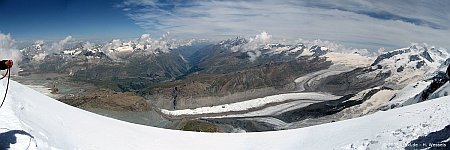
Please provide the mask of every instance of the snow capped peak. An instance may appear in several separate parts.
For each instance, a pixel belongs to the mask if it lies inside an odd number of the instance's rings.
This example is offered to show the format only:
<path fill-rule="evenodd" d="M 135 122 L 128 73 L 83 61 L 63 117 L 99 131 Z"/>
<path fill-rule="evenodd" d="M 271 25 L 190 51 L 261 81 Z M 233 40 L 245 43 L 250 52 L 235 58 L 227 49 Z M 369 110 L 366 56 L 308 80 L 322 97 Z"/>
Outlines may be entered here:
<path fill-rule="evenodd" d="M 76 46 L 66 49 L 61 52 L 63 55 L 67 55 L 76 56 L 80 55 L 87 56 L 87 58 L 99 58 L 103 57 L 104 53 L 101 51 L 102 45 L 94 44 L 88 41 L 86 42 L 81 42 L 77 44 L 76 45 Z"/>
<path fill-rule="evenodd" d="M 220 42 L 217 44 L 224 48 L 229 49 L 233 52 L 237 52 L 246 53 L 250 61 L 254 61 L 259 57 L 263 55 L 276 55 L 283 54 L 288 56 L 290 55 L 294 55 L 298 57 L 303 56 L 321 56 L 325 54 L 330 51 L 331 51 L 329 47 L 325 46 L 324 44 L 330 45 L 330 42 L 327 41 L 323 42 L 319 40 L 316 40 L 312 42 L 304 41 L 308 43 L 307 44 L 300 42 L 295 43 L 297 44 L 286 44 L 283 42 L 276 42 L 272 40 L 272 36 L 266 32 L 262 32 L 262 33 L 255 36 L 247 39 L 242 37 L 238 37 Z M 310 49 L 305 51 L 308 47 Z M 333 45 L 335 47 L 339 46 Z"/>
<path fill-rule="evenodd" d="M 59 52 L 64 49 L 66 44 L 74 38 L 72 36 L 68 36 L 63 39 L 57 42 L 52 43 L 52 45 L 48 48 L 48 52 L 49 51 L 56 53 Z"/>
<path fill-rule="evenodd" d="M 371 53 L 366 49 L 355 49 L 346 47 L 340 44 L 328 41 L 323 41 L 319 39 L 311 41 L 301 39 L 292 41 L 281 40 L 274 40 L 267 32 L 263 32 L 263 33 L 256 35 L 253 37 L 246 39 L 239 37 L 235 39 L 230 39 L 219 43 L 222 47 L 231 49 L 232 52 L 238 52 L 247 53 L 251 61 L 255 60 L 258 57 L 264 55 L 277 55 L 281 54 L 286 56 L 295 55 L 297 59 L 302 56 L 312 56 L 316 57 L 323 56 L 331 52 L 346 54 L 350 54 L 361 55 L 361 57 L 370 57 L 372 53 Z"/>
<path fill-rule="evenodd" d="M 245 53 L 249 56 L 249 60 L 252 61 L 256 60 L 259 57 L 263 55 L 271 56 L 275 55 L 296 56 L 296 58 L 300 57 L 301 56 L 310 56 L 317 57 L 322 56 L 331 51 L 329 48 L 322 46 L 315 45 L 309 48 L 304 44 L 303 43 L 291 44 L 271 43 L 257 44 L 249 42 L 246 43 L 233 46 L 230 48 L 231 52 L 238 52 Z M 223 41 L 222 43 L 218 43 L 220 44 L 224 44 Z"/>
<path fill-rule="evenodd" d="M 150 36 L 150 34 L 145 34 L 141 35 L 141 37 L 136 41 L 140 44 L 146 44 L 144 43 L 148 42 L 152 40 Z"/>
<path fill-rule="evenodd" d="M 225 40 L 218 43 L 220 45 L 223 47 L 227 48 L 228 46 L 228 48 L 236 46 L 247 43 L 249 41 L 243 37 L 239 36 L 231 39 L 229 39 Z"/>
<path fill-rule="evenodd" d="M 171 53 L 169 52 L 173 49 L 179 48 L 177 47 L 186 44 L 181 41 L 176 40 L 174 39 L 170 39 L 170 38 L 169 34 L 166 34 L 161 37 L 162 38 L 156 39 L 151 38 L 150 34 L 143 34 L 143 35 L 135 40 L 126 41 L 122 41 L 119 39 L 114 39 L 110 42 L 106 44 L 101 48 L 102 52 L 103 52 L 109 56 L 114 59 L 119 58 L 122 53 L 126 53 L 141 52 L 141 54 L 148 55 L 157 55 L 161 53 Z"/>
<path fill-rule="evenodd" d="M 372 64 L 372 69 L 376 70 L 374 72 L 388 74 L 389 76 L 386 82 L 391 83 L 393 87 L 402 87 L 406 84 L 417 81 L 426 79 L 428 77 L 438 70 L 442 70 L 441 64 L 445 62 L 448 58 L 448 54 L 445 49 L 437 49 L 431 45 L 431 47 L 425 44 L 412 44 L 410 47 L 398 49 L 391 51 L 385 52 L 378 56 Z"/>
<path fill-rule="evenodd" d="M 243 43 L 241 43 L 240 45 L 236 45 L 232 48 L 242 51 L 252 51 L 266 46 L 271 43 L 271 38 L 273 37 L 266 32 L 262 32 L 262 33 L 255 36 L 256 37 L 249 38 L 247 42 Z"/>
<path fill-rule="evenodd" d="M 44 41 L 42 40 L 39 40 L 35 41 L 35 42 L 32 46 L 35 50 L 40 51 L 44 50 L 42 48 L 44 44 Z"/>
<path fill-rule="evenodd" d="M 88 41 L 84 43 L 82 47 L 84 48 L 82 49 L 89 50 L 93 49 L 95 45 L 94 44 L 89 42 L 90 41 Z"/>
<path fill-rule="evenodd" d="M 112 41 L 104 45 L 104 48 L 103 46 L 102 51 L 106 53 L 108 52 L 112 52 L 116 49 L 121 46 L 122 43 L 120 39 L 113 39 Z"/>
<path fill-rule="evenodd" d="M 328 48 L 321 46 L 315 45 L 310 48 L 310 52 L 312 52 L 312 56 L 316 56 L 316 57 L 324 55 L 328 52 Z"/>
<path fill-rule="evenodd" d="M 144 34 L 139 37 L 133 40 L 129 40 L 113 39 L 109 42 L 105 44 L 95 44 L 88 41 L 82 42 L 72 41 L 73 37 L 69 36 L 59 41 L 49 43 L 45 43 L 41 40 L 36 41 L 32 46 L 25 48 L 20 51 L 25 55 L 30 56 L 31 59 L 37 61 L 44 60 L 45 57 L 50 54 L 63 55 L 69 55 L 70 57 L 77 56 L 85 56 L 88 58 L 96 58 L 107 57 L 111 60 L 117 60 L 121 61 L 123 57 L 130 54 L 137 55 L 157 55 L 163 53 L 170 53 L 172 49 L 191 44 L 193 40 L 186 41 L 178 40 L 170 38 L 169 34 L 166 34 L 160 38 L 156 39 L 152 38 L 149 34 Z"/>
<path fill-rule="evenodd" d="M 398 49 L 391 51 L 385 52 L 378 56 L 376 60 L 371 65 L 374 66 L 389 67 L 393 65 L 398 66 L 403 66 L 408 65 L 412 66 L 416 65 L 416 68 L 419 69 L 424 65 L 428 65 L 428 66 L 436 68 L 447 59 L 448 55 L 445 49 L 437 49 L 433 46 L 429 47 L 425 44 L 421 45 L 417 44 L 413 44 L 408 48 L 404 48 Z"/>

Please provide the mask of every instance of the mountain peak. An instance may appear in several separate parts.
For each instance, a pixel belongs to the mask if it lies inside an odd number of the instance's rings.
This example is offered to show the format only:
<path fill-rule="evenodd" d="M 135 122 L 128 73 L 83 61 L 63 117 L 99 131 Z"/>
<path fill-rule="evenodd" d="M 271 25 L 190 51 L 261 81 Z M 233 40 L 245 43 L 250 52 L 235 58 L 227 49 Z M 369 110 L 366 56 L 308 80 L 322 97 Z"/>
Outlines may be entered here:
<path fill-rule="evenodd" d="M 399 65 L 399 63 L 403 63 L 404 64 L 413 62 L 417 61 L 427 63 L 432 63 L 436 61 L 441 61 L 439 62 L 445 61 L 448 55 L 445 49 L 437 49 L 434 47 L 428 47 L 426 44 L 422 45 L 416 44 L 412 44 L 410 47 L 406 48 L 397 49 L 395 50 L 386 52 L 378 56 L 371 66 L 382 65 L 388 65 L 390 64 L 384 62 L 388 62 L 390 63 L 395 62 L 396 65 Z M 407 60 L 405 61 L 402 60 Z"/>
<path fill-rule="evenodd" d="M 225 40 L 218 43 L 219 45 L 230 48 L 236 46 L 243 44 L 248 43 L 248 40 L 241 36 L 237 36 L 237 37 L 230 39 Z"/>

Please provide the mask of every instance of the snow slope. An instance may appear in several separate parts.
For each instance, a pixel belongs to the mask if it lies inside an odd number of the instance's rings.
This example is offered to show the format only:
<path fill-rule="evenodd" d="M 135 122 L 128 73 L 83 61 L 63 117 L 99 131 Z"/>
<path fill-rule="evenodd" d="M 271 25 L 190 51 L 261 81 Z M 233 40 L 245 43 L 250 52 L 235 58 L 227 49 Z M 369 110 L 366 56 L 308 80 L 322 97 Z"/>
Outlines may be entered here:
<path fill-rule="evenodd" d="M 14 149 L 22 149 L 30 145 L 30 149 L 46 149 L 353 149 L 360 148 L 383 149 L 396 149 L 404 147 L 412 140 L 431 132 L 440 130 L 450 123 L 450 97 L 444 97 L 392 110 L 379 112 L 355 119 L 298 129 L 269 132 L 249 133 L 209 133 L 189 132 L 163 129 L 129 123 L 101 116 L 69 106 L 50 98 L 12 80 L 9 94 L 4 105 L 0 110 L 0 140 L 2 144 L 10 138 L 15 138 L 6 136 L 9 130 L 21 130 L 23 134 L 15 134 L 18 141 L 10 146 Z M 0 91 L 4 91 L 5 82 L 1 80 Z"/>

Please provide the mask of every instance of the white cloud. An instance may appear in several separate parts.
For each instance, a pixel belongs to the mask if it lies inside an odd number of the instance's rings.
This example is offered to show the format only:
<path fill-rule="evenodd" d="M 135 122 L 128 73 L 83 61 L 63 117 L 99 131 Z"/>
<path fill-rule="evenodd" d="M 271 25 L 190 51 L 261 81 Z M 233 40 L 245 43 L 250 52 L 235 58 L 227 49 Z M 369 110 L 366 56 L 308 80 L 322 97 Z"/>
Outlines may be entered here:
<path fill-rule="evenodd" d="M 12 39 L 10 34 L 5 35 L 5 34 L 0 33 L 0 49 L 8 49 L 12 48 L 13 44 L 14 46 L 15 41 Z"/>
<path fill-rule="evenodd" d="M 33 45 L 36 50 L 41 51 L 45 43 L 43 40 L 36 40 L 34 44 Z"/>
<path fill-rule="evenodd" d="M 370 52 L 366 49 L 348 47 L 341 44 L 330 41 L 317 39 L 318 40 L 312 40 L 312 41 L 301 39 L 296 40 L 297 43 L 301 43 L 305 45 L 305 46 L 309 48 L 316 45 L 319 46 L 325 47 L 334 52 L 344 53 L 344 54 L 348 53 L 351 54 L 356 52 L 357 53 L 361 55 L 368 56 L 377 56 L 378 54 L 374 52 Z"/>
<path fill-rule="evenodd" d="M 261 56 L 261 51 L 257 50 L 253 51 L 246 52 L 248 53 L 246 54 L 250 57 L 249 60 L 253 62 L 254 61 L 260 56 Z"/>
<path fill-rule="evenodd" d="M 252 61 L 256 60 L 260 55 L 261 57 L 261 51 L 259 50 L 271 42 L 272 35 L 270 35 L 266 32 L 261 32 L 263 33 L 259 34 L 252 38 L 249 38 L 248 42 L 244 44 L 235 46 L 230 49 L 234 52 L 240 51 L 241 52 L 246 52 L 249 57 L 250 57 L 249 60 Z"/>
<path fill-rule="evenodd" d="M 35 55 L 31 58 L 35 61 L 38 61 L 39 62 L 44 60 L 47 55 L 44 53 L 40 53 Z"/>
<path fill-rule="evenodd" d="M 46 43 L 42 40 L 36 40 L 34 44 L 37 45 L 44 45 Z"/>
<path fill-rule="evenodd" d="M 83 49 L 88 50 L 92 49 L 92 47 L 93 49 L 95 45 L 92 43 L 88 41 L 83 44 Z"/>
<path fill-rule="evenodd" d="M 276 48 L 272 48 L 268 45 L 272 44 L 293 45 L 300 44 L 304 44 L 308 48 L 315 46 L 319 46 L 324 47 L 334 52 L 337 52 L 345 54 L 352 54 L 356 52 L 361 55 L 368 56 L 376 56 L 379 54 L 375 52 L 370 52 L 366 49 L 360 49 L 348 47 L 331 41 L 317 39 L 312 41 L 303 39 L 291 40 L 285 41 L 287 40 L 276 40 L 272 39 L 272 35 L 271 35 L 266 32 L 263 32 L 253 37 L 250 37 L 245 44 L 238 45 L 231 47 L 231 51 L 236 52 L 241 52 L 246 53 L 249 57 L 249 61 L 253 61 L 262 55 L 261 49 L 269 49 L 273 51 L 281 51 L 290 49 L 288 48 L 284 48 L 280 49 Z"/>
<path fill-rule="evenodd" d="M 46 50 L 47 53 L 59 53 L 63 50 L 65 45 L 71 40 L 72 40 L 72 36 L 68 36 L 63 39 L 57 42 L 52 43 L 52 45 L 47 49 Z"/>
<path fill-rule="evenodd" d="M 146 45 L 148 47 L 145 50 L 152 53 L 157 50 L 167 53 L 170 52 L 170 49 L 178 48 L 176 47 L 179 45 L 176 40 L 170 38 L 170 33 L 165 33 L 161 38 L 157 39 L 152 39 L 150 35 L 151 34 L 143 34 L 137 41 L 138 44 L 142 45 Z"/>
<path fill-rule="evenodd" d="M 161 53 L 168 53 L 172 50 L 180 46 L 188 45 L 193 41 L 189 40 L 188 41 L 184 40 L 178 40 L 171 38 L 170 33 L 165 33 L 162 37 L 154 39 L 148 34 L 144 34 L 139 38 L 129 41 L 123 41 L 119 39 L 115 39 L 110 42 L 106 44 L 102 47 L 102 51 L 106 54 L 112 59 L 119 60 L 123 58 L 123 56 L 127 56 L 131 52 L 135 50 L 141 50 L 142 54 L 149 55 L 157 55 Z"/>
<path fill-rule="evenodd" d="M 6 35 L 2 33 L 0 33 L 0 60 L 9 59 L 13 60 L 14 61 L 14 65 L 12 69 L 12 73 L 16 74 L 19 70 L 19 68 L 17 67 L 20 63 L 22 59 L 22 55 L 19 50 L 14 47 L 15 41 L 9 34 Z"/>
<path fill-rule="evenodd" d="M 241 51 L 241 52 L 254 51 L 259 49 L 267 44 L 271 43 L 271 41 L 272 35 L 270 35 L 266 32 L 262 32 L 262 33 L 255 36 L 256 37 L 249 38 L 248 42 L 242 45 L 238 45 L 231 48 L 234 52 Z"/>
<path fill-rule="evenodd" d="M 120 47 L 122 44 L 121 40 L 119 39 L 113 39 L 111 42 L 104 45 L 101 50 L 103 50 L 101 51 L 110 57 L 110 58 L 114 59 L 118 59 L 116 55 L 113 51 L 110 50 L 115 49 L 116 49 Z"/>
<path fill-rule="evenodd" d="M 122 7 L 129 8 L 128 16 L 144 29 L 153 34 L 161 34 L 168 31 L 179 37 L 192 38 L 211 38 L 222 39 L 241 35 L 242 36 L 254 35 L 266 31 L 273 34 L 275 39 L 296 39 L 300 38 L 311 39 L 323 39 L 340 43 L 357 48 L 368 48 L 376 52 L 380 47 L 391 48 L 403 47 L 412 42 L 425 42 L 450 48 L 449 37 L 450 16 L 447 12 L 450 2 L 433 0 L 420 2 L 412 1 L 392 1 L 384 0 L 378 1 L 358 0 L 344 0 L 339 2 L 330 0 L 306 1 L 283 0 L 277 1 L 272 0 L 250 1 L 198 1 L 186 3 L 171 2 L 181 6 L 167 10 L 156 6 L 156 1 L 134 0 L 123 3 Z"/>

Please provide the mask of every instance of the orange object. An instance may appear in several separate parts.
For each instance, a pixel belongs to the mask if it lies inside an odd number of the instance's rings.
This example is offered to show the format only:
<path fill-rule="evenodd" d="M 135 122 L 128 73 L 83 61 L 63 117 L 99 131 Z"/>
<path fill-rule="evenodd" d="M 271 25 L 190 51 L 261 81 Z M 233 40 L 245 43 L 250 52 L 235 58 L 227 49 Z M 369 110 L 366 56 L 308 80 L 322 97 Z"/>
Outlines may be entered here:
<path fill-rule="evenodd" d="M 13 60 L 1 60 L 0 63 L 0 70 L 4 70 L 12 68 L 13 64 Z"/>
<path fill-rule="evenodd" d="M 6 60 L 5 64 L 8 68 L 12 68 L 13 64 L 13 60 Z"/>

